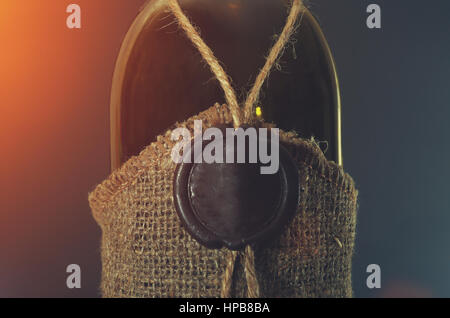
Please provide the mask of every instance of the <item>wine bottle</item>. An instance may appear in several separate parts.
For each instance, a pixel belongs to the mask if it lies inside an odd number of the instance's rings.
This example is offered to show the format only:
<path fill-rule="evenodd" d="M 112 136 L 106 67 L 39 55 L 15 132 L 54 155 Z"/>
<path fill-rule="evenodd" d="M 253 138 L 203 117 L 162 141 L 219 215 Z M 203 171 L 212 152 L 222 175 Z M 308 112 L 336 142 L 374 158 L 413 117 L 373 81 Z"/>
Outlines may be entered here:
<path fill-rule="evenodd" d="M 181 122 L 217 103 L 225 103 L 225 98 L 220 86 L 196 49 L 176 22 L 174 17 L 167 9 L 167 0 L 154 0 L 144 6 L 128 32 L 122 46 L 114 74 L 111 98 L 111 156 L 112 170 L 116 169 L 130 157 L 136 155 L 176 122 Z M 287 131 L 295 130 L 300 136 L 326 142 L 325 156 L 342 165 L 340 125 L 340 99 L 338 82 L 334 62 L 326 40 L 316 20 L 306 9 L 299 22 L 299 26 L 287 45 L 283 54 L 264 85 L 257 110 L 257 115 Z M 203 39 L 220 61 L 229 76 L 240 100 L 244 100 L 278 35 L 284 26 L 288 12 L 289 0 L 179 0 L 182 9 L 199 30 Z"/>

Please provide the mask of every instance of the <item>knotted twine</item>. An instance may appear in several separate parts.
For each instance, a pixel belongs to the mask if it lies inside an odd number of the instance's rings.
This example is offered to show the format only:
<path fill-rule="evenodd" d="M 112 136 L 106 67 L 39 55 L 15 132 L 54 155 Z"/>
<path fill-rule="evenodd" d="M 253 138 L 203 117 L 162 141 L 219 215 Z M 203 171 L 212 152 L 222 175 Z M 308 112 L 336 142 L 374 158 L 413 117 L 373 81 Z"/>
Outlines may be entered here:
<path fill-rule="evenodd" d="M 249 93 L 242 109 L 239 104 L 234 90 L 230 82 L 230 79 L 210 48 L 203 40 L 188 18 L 183 12 L 179 5 L 178 0 L 169 0 L 169 7 L 180 26 L 198 50 L 203 58 L 209 66 L 224 91 L 225 97 L 233 119 L 233 124 L 236 129 L 243 124 L 252 124 L 254 121 L 254 108 L 258 100 L 262 86 L 279 58 L 295 29 L 296 24 L 304 8 L 302 0 L 293 0 L 291 8 L 285 25 L 276 42 L 269 52 L 265 64 L 259 73 Z M 233 279 L 232 279 L 236 261 L 239 255 L 243 258 L 248 294 L 248 298 L 256 298 L 260 296 L 258 280 L 256 276 L 254 251 L 249 244 L 243 252 L 230 251 L 227 261 L 227 265 L 223 276 L 221 297 L 229 298 Z"/>

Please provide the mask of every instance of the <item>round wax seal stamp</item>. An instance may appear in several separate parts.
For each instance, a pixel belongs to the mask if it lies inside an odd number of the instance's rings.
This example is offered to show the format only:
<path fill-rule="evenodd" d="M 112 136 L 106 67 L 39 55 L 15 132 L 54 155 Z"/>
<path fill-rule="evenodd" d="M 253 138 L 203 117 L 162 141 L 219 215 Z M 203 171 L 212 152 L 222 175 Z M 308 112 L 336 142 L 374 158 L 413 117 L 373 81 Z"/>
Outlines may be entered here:
<path fill-rule="evenodd" d="M 226 247 L 233 250 L 238 250 L 249 244 L 260 243 L 272 239 L 281 232 L 296 212 L 298 201 L 299 191 L 298 170 L 288 151 L 280 143 L 278 158 L 278 169 L 272 173 L 262 173 L 262 168 L 277 164 L 276 153 L 270 153 L 271 162 L 263 164 L 259 158 L 260 148 L 265 142 L 266 150 L 273 150 L 269 133 L 269 138 L 257 137 L 256 145 L 251 146 L 247 139 L 244 149 L 238 149 L 236 136 L 232 146 L 228 141 L 223 143 L 223 163 L 210 163 L 202 162 L 194 157 L 195 142 L 191 144 L 189 153 L 183 154 L 191 161 L 178 164 L 175 172 L 174 183 L 174 200 L 176 209 L 182 223 L 190 234 L 201 244 L 209 248 L 219 248 Z M 245 158 L 244 163 L 238 163 L 239 151 L 245 151 Z M 250 150 L 254 151 L 257 149 L 257 160 L 250 160 Z M 198 146 L 204 150 L 208 143 Z"/>

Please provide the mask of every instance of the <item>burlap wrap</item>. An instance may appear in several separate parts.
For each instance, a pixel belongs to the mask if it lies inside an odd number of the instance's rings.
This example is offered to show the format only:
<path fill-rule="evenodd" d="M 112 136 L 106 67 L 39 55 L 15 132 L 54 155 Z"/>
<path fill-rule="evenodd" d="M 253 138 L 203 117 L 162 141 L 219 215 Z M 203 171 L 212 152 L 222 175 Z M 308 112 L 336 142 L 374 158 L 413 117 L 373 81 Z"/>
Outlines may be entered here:
<path fill-rule="evenodd" d="M 172 200 L 172 185 L 175 166 L 170 155 L 173 144 L 169 130 L 146 148 L 137 156 L 132 158 L 91 193 L 89 199 L 93 214 L 103 232 L 101 252 L 103 266 L 101 288 L 104 297 L 219 297 L 228 253 L 228 249 L 212 250 L 199 245 L 182 227 Z M 255 264 L 262 297 L 352 297 L 351 274 L 351 263 L 355 234 L 357 194 L 352 178 L 333 162 L 327 161 L 319 147 L 312 141 L 300 139 L 294 134 L 280 131 L 280 140 L 290 151 L 298 166 L 300 182 L 300 197 L 297 214 L 279 239 L 270 246 L 255 249 Z M 176 126 L 185 127 L 193 131 L 193 120 L 198 119 L 203 120 L 203 129 L 222 123 L 231 123 L 232 119 L 228 107 L 216 105 Z M 246 286 L 242 266 L 239 261 L 234 272 L 232 297 L 246 297 Z"/>

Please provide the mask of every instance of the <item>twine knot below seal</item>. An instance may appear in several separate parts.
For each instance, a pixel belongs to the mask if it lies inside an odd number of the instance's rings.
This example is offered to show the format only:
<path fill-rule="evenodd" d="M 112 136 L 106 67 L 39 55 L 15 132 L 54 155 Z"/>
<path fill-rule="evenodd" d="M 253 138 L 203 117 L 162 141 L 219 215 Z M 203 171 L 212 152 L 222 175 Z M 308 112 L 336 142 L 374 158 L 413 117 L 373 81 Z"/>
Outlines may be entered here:
<path fill-rule="evenodd" d="M 210 48 L 206 44 L 188 18 L 183 12 L 177 0 L 168 0 L 168 6 L 180 26 L 197 49 L 210 68 L 224 91 L 225 98 L 233 119 L 233 124 L 236 129 L 245 124 L 252 125 L 255 121 L 254 109 L 259 99 L 260 92 L 262 87 L 283 51 L 291 36 L 295 30 L 296 24 L 304 8 L 302 0 L 293 0 L 291 8 L 285 25 L 275 44 L 271 49 L 267 57 L 264 65 L 257 77 L 253 86 L 248 94 L 242 109 L 238 101 L 229 77 Z M 260 295 L 258 279 L 256 274 L 254 249 L 248 244 L 243 251 L 230 251 L 227 260 L 222 282 L 222 288 L 221 297 L 225 298 L 230 297 L 231 289 L 233 281 L 233 274 L 236 262 L 239 256 L 243 261 L 248 293 L 248 297 L 252 298 L 256 298 Z"/>

